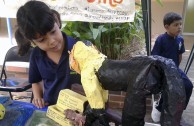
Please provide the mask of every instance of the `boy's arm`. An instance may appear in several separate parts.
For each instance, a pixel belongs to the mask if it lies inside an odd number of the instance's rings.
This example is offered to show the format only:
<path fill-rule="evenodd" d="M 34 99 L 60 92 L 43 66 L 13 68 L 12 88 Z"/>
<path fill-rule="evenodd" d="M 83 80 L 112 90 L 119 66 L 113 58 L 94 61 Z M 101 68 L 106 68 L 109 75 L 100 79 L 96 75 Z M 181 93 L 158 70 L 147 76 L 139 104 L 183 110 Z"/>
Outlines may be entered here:
<path fill-rule="evenodd" d="M 41 82 L 37 83 L 33 83 L 32 85 L 33 97 L 34 97 L 32 102 L 35 106 L 39 108 L 43 108 L 45 105 L 43 98 L 43 88 Z"/>
<path fill-rule="evenodd" d="M 161 39 L 157 38 L 153 47 L 152 52 L 151 50 L 151 55 L 157 55 L 161 56 L 162 51 L 161 47 L 162 47 L 161 43 Z"/>
<path fill-rule="evenodd" d="M 182 47 L 179 53 L 179 66 L 182 60 L 182 55 L 185 51 L 184 45 L 182 45 Z"/>
<path fill-rule="evenodd" d="M 179 66 L 182 60 L 182 54 L 179 54 Z"/>
<path fill-rule="evenodd" d="M 32 89 L 34 97 L 41 97 L 42 99 L 43 95 L 43 91 L 41 83 L 40 85 L 41 81 L 40 83 L 33 83 L 32 85 Z"/>
<path fill-rule="evenodd" d="M 181 47 L 179 51 L 179 66 L 182 60 L 182 55 L 185 51 L 184 40 L 182 37 L 181 43 L 182 41 Z"/>

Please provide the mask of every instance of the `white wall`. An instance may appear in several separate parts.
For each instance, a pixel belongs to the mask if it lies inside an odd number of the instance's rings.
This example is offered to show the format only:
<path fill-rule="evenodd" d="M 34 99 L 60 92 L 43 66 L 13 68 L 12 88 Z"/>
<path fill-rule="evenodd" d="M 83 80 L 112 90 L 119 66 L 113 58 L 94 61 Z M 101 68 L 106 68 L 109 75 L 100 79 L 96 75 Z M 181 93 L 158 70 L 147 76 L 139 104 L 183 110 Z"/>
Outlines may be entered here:
<path fill-rule="evenodd" d="M 158 4 L 157 2 L 153 1 L 152 2 L 152 6 L 151 4 L 152 8 L 151 7 L 152 11 L 152 34 L 160 34 L 164 32 L 165 32 L 165 30 L 163 26 L 163 18 L 165 14 L 172 11 L 178 13 L 182 15 L 183 11 L 183 8 L 184 2 L 161 2 L 163 3 L 163 7 Z"/>

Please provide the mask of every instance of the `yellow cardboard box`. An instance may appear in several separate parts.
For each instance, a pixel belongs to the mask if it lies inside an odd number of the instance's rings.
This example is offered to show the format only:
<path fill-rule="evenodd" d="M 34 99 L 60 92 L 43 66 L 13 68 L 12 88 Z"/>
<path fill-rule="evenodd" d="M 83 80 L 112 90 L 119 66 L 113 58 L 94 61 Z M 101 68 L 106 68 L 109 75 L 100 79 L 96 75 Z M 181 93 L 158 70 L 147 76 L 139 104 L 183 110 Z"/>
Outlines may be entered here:
<path fill-rule="evenodd" d="M 56 122 L 63 126 L 72 126 L 70 121 L 69 120 L 65 118 L 64 111 L 63 113 L 62 108 L 60 111 L 60 108 L 55 105 L 51 105 L 53 106 L 49 106 L 47 112 L 46 116 L 50 118 Z"/>
<path fill-rule="evenodd" d="M 5 112 L 5 108 L 1 103 L 0 105 L 0 120 L 4 118 Z"/>
<path fill-rule="evenodd" d="M 73 126 L 69 120 L 65 118 L 64 111 L 64 110 L 69 109 L 76 110 L 80 112 L 81 113 L 83 113 L 84 109 L 84 104 L 85 104 L 87 100 L 86 97 L 79 94 L 73 91 L 68 89 L 63 89 L 65 90 L 61 90 L 59 94 L 58 101 L 57 99 L 57 104 L 55 105 L 49 106 L 47 112 L 46 116 L 50 118 L 58 123 L 63 126 Z"/>

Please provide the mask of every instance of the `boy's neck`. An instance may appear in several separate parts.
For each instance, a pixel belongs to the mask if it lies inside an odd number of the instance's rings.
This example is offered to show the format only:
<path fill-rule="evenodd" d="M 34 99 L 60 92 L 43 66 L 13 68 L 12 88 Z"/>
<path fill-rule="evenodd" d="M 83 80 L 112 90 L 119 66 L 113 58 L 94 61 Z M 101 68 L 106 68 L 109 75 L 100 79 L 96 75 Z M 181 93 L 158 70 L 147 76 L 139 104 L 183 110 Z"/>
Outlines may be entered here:
<path fill-rule="evenodd" d="M 173 35 L 168 32 L 165 33 L 174 38 L 178 37 L 174 35 Z"/>

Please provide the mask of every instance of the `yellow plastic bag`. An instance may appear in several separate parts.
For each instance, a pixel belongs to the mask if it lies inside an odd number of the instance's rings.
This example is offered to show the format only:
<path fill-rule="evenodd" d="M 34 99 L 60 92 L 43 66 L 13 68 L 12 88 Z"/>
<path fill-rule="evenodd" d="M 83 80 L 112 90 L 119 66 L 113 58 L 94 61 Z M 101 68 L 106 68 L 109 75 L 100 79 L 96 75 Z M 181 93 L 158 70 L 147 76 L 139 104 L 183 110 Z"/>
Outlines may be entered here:
<path fill-rule="evenodd" d="M 5 108 L 1 103 L 0 105 L 0 120 L 4 118 L 5 112 Z"/>
<path fill-rule="evenodd" d="M 100 109 L 105 108 L 105 102 L 107 102 L 108 96 L 108 91 L 103 89 L 101 86 L 101 84 L 98 80 L 96 73 L 100 67 L 101 67 L 103 62 L 106 58 L 106 56 L 101 53 L 93 46 L 88 46 L 83 43 L 84 42 L 78 41 L 74 46 L 70 54 L 70 65 L 73 70 L 81 74 L 81 79 L 82 85 L 88 101 L 92 109 Z"/>

